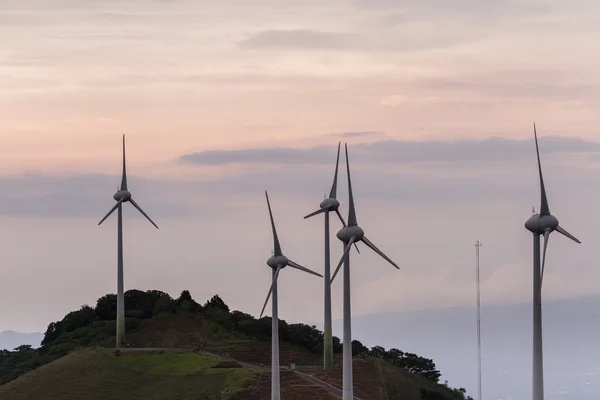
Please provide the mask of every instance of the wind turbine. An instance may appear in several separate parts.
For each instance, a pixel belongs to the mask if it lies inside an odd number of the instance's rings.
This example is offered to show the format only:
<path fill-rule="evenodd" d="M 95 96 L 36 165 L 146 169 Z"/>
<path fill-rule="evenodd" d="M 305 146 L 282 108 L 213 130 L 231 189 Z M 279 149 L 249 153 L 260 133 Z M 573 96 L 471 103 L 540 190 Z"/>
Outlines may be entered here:
<path fill-rule="evenodd" d="M 103 223 L 115 210 L 118 210 L 118 260 L 117 283 L 117 309 L 116 332 L 116 348 L 120 348 L 123 343 L 125 331 L 124 302 L 123 255 L 123 234 L 122 211 L 123 203 L 129 202 L 145 217 L 158 229 L 158 227 L 146 213 L 141 208 L 134 200 L 131 193 L 128 189 L 126 171 L 125 144 L 125 135 L 123 135 L 123 162 L 122 179 L 120 189 L 115 193 L 113 197 L 117 202 L 114 206 L 98 224 L 99 225 Z"/>
<path fill-rule="evenodd" d="M 324 370 L 330 369 L 333 364 L 333 341 L 332 336 L 331 291 L 330 251 L 330 241 L 329 212 L 335 212 L 344 226 L 347 226 L 339 210 L 340 204 L 336 197 L 340 150 L 341 141 L 338 145 L 337 158 L 333 182 L 329 196 L 324 199 L 320 204 L 320 209 L 304 217 L 304 219 L 323 213 L 325 221 L 325 242 L 324 247 L 325 251 L 324 274 Z M 359 251 L 357 247 L 355 243 L 356 250 Z"/>
<path fill-rule="evenodd" d="M 526 229 L 533 233 L 533 350 L 533 367 L 532 396 L 533 400 L 544 400 L 543 364 L 542 323 L 542 285 L 546 254 L 549 236 L 551 232 L 556 231 L 577 243 L 582 243 L 560 226 L 557 218 L 553 216 L 550 212 L 543 179 L 538 145 L 536 128 L 534 122 L 534 137 L 535 141 L 538 165 L 541 197 L 541 202 L 539 214 L 535 214 L 528 219 L 525 224 Z M 544 236 L 544 243 L 542 261 L 540 266 L 540 236 Z"/>
<path fill-rule="evenodd" d="M 344 252 L 331 280 L 333 282 L 342 264 L 344 265 L 343 292 L 343 400 L 353 400 L 352 350 L 351 319 L 350 275 L 350 252 L 352 244 L 360 241 L 398 269 L 400 268 L 370 241 L 364 234 L 364 230 L 358 226 L 357 221 L 352 190 L 347 145 L 345 143 L 345 148 L 347 172 L 349 197 L 349 205 L 348 224 L 337 233 L 337 238 L 343 242 Z"/>
<path fill-rule="evenodd" d="M 278 308 L 277 281 L 280 271 L 287 266 L 321 277 L 323 276 L 309 269 L 302 266 L 283 255 L 280 243 L 277 234 L 267 191 L 265 191 L 274 241 L 273 254 L 267 261 L 267 265 L 271 267 L 273 276 L 272 283 L 260 315 L 261 319 L 271 294 L 272 296 L 272 371 L 271 400 L 280 400 L 280 379 L 279 356 L 278 313 Z"/>

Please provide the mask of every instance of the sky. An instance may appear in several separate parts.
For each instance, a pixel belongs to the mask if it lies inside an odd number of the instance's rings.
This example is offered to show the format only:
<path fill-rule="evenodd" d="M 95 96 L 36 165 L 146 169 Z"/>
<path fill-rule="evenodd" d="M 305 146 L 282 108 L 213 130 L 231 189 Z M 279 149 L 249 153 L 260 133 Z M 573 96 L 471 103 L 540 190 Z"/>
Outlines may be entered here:
<path fill-rule="evenodd" d="M 41 331 L 68 312 L 116 290 L 116 217 L 96 225 L 114 204 L 112 196 L 120 181 L 121 135 L 126 134 L 129 186 L 136 200 L 161 228 L 156 230 L 128 204 L 125 211 L 125 288 L 161 289 L 175 296 L 186 288 L 201 302 L 218 292 L 231 307 L 258 315 L 271 280 L 266 262 L 273 248 L 264 191 L 268 190 L 284 253 L 300 264 L 320 272 L 323 267 L 322 218 L 302 219 L 316 208 L 331 185 L 338 142 L 348 143 L 357 218 L 369 238 L 401 267 L 400 272 L 367 250 L 352 254 L 353 311 L 355 315 L 474 304 L 474 241 L 482 240 L 482 300 L 488 304 L 531 299 L 531 236 L 522 225 L 540 203 L 532 125 L 536 121 L 550 208 L 563 227 L 583 241 L 579 246 L 556 233 L 551 236 L 544 285 L 545 299 L 596 294 L 600 271 L 594 247 L 600 216 L 595 207 L 600 199 L 599 68 L 600 4 L 591 0 L 563 1 L 388 0 L 276 1 L 157 1 L 25 0 L 1 3 L 0 12 L 0 296 L 0 330 Z M 286 268 L 280 276 L 280 318 L 292 321 L 318 321 L 322 314 L 322 282 L 314 276 Z M 342 214 L 347 215 L 346 172 L 341 163 L 339 196 Z M 334 317 L 341 317 L 341 285 L 334 284 Z M 334 264 L 341 255 L 341 244 L 335 239 L 336 221 L 332 234 Z"/>

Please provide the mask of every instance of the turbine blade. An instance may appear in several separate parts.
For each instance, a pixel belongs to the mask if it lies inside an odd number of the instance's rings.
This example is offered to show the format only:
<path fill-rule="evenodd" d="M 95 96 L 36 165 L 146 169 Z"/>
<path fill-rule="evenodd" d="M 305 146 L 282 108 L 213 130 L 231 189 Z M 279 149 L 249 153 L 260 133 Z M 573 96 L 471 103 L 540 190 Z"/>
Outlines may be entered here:
<path fill-rule="evenodd" d="M 337 180 L 338 176 L 339 160 L 340 154 L 341 142 L 339 142 L 338 145 L 337 157 L 335 170 L 334 179 L 330 193 L 329 198 L 336 198 L 337 190 Z"/>
<path fill-rule="evenodd" d="M 358 253 L 359 255 L 360 253 L 360 251 L 357 245 L 357 242 L 354 242 L 354 246 L 356 250 Z"/>
<path fill-rule="evenodd" d="M 125 136 L 123 133 L 123 168 L 122 175 L 121 190 L 128 190 L 127 185 L 126 165 L 125 143 Z"/>
<path fill-rule="evenodd" d="M 351 182 L 350 170 L 349 163 L 347 146 L 347 142 L 345 145 L 346 164 L 347 168 L 348 187 L 349 195 L 349 207 L 348 226 L 356 226 L 357 224 L 354 201 L 353 196 Z"/>
<path fill-rule="evenodd" d="M 262 318 L 264 311 L 272 293 L 275 285 L 277 281 L 279 273 L 281 269 L 281 267 L 278 267 L 276 270 L 275 275 L 273 278 L 272 284 L 270 288 L 266 299 L 261 312 L 260 317 L 261 318 Z"/>
<path fill-rule="evenodd" d="M 343 226 L 346 227 L 346 223 L 344 219 L 338 209 L 335 210 L 335 211 L 339 218 Z"/>
<path fill-rule="evenodd" d="M 319 214 L 329 211 L 328 208 L 322 208 L 316 211 L 311 213 L 304 217 L 304 219 L 306 219 Z"/>
<path fill-rule="evenodd" d="M 272 229 L 274 241 L 274 256 L 279 256 L 283 255 L 277 234 L 273 217 L 269 199 L 267 191 L 265 190 L 266 199 L 267 201 L 270 218 Z"/>
<path fill-rule="evenodd" d="M 559 226 L 556 229 L 556 231 L 560 233 L 570 239 L 580 244 L 582 242 L 576 238 L 568 232 L 563 228 Z"/>
<path fill-rule="evenodd" d="M 536 149 L 538 165 L 540 184 L 541 198 L 540 215 L 549 215 L 550 213 L 549 207 L 544 184 L 541 165 L 537 136 L 536 127 L 534 122 L 534 134 Z"/>
<path fill-rule="evenodd" d="M 542 258 L 541 273 L 541 277 L 540 281 L 543 281 L 544 270 L 545 266 L 546 253 L 549 237 L 551 231 L 549 229 L 546 229 L 543 235 L 544 239 L 543 250 Z"/>
<path fill-rule="evenodd" d="M 371 242 L 367 237 L 363 236 L 362 241 L 370 248 L 395 267 L 398 269 L 400 269 L 397 265 Z"/>
<path fill-rule="evenodd" d="M 288 265 L 293 268 L 300 270 L 319 277 L 323 277 L 322 275 L 309 269 L 298 264 L 293 261 L 288 259 Z"/>
<path fill-rule="evenodd" d="M 150 223 L 151 223 L 158 229 L 159 229 L 158 227 L 152 220 L 141 208 L 134 200 L 133 198 L 129 198 L 131 199 L 129 200 L 136 209 L 144 216 L 148 219 Z"/>
<path fill-rule="evenodd" d="M 113 207 L 106 215 L 98 224 L 99 225 L 100 225 L 118 208 L 119 204 L 121 204 L 123 200 L 122 199 L 118 201 Z"/>
<path fill-rule="evenodd" d="M 340 269 L 345 259 L 349 256 L 349 252 L 351 248 L 352 245 L 355 241 L 352 237 L 349 243 L 347 244 L 343 254 L 338 264 L 334 273 L 331 278 L 330 283 L 332 283 Z"/>

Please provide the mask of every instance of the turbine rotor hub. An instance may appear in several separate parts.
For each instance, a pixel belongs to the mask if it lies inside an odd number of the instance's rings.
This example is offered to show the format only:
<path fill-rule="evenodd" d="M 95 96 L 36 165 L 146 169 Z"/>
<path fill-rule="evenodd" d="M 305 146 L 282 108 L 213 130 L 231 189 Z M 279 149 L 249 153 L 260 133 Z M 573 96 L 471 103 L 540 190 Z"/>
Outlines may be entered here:
<path fill-rule="evenodd" d="M 320 207 L 321 209 L 326 208 L 331 211 L 335 211 L 339 208 L 340 204 L 338 200 L 334 198 L 326 198 L 320 203 Z"/>
<path fill-rule="evenodd" d="M 348 243 L 352 237 L 353 238 L 356 243 L 363 238 L 364 234 L 364 230 L 358 226 L 354 225 L 355 226 L 347 226 L 340 229 L 337 234 L 337 238 L 343 242 Z"/>
<path fill-rule="evenodd" d="M 116 201 L 120 201 L 122 198 L 124 202 L 125 202 L 130 200 L 132 196 L 130 192 L 127 190 L 118 190 L 113 197 Z"/>
<path fill-rule="evenodd" d="M 286 256 L 280 255 L 282 256 L 271 256 L 267 261 L 267 265 L 273 269 L 277 269 L 279 267 L 283 268 L 287 266 L 288 264 L 288 259 Z"/>
<path fill-rule="evenodd" d="M 525 225 L 526 229 L 535 234 L 543 235 L 546 230 L 553 231 L 559 226 L 559 222 L 557 218 L 552 215 L 543 215 L 535 214 L 526 221 Z"/>

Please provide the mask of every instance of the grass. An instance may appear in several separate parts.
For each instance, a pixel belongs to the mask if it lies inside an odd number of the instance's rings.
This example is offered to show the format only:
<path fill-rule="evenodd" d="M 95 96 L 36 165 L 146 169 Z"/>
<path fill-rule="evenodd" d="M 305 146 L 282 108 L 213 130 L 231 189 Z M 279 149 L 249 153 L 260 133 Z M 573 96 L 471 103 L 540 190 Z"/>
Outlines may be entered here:
<path fill-rule="evenodd" d="M 249 369 L 235 368 L 211 368 L 221 360 L 211 357 L 203 356 L 189 352 L 158 352 L 115 357 L 110 350 L 97 348 L 79 350 L 27 374 L 14 381 L 0 387 L 0 398 L 4 400 L 23 400 L 27 399 L 46 400 L 57 399 L 84 400 L 122 400 L 140 398 L 151 400 L 171 399 L 176 400 L 200 400 L 227 399 L 243 390 L 246 381 L 253 378 L 257 372 Z"/>
<path fill-rule="evenodd" d="M 245 335 L 232 329 L 229 329 L 218 323 L 207 319 L 204 319 L 204 325 L 205 329 L 204 334 L 206 338 L 209 342 L 226 342 L 230 343 L 237 342 L 252 341 L 252 339 Z"/>
<path fill-rule="evenodd" d="M 241 368 L 212 368 L 223 360 L 216 357 L 200 355 L 190 352 L 169 352 L 155 351 L 153 352 L 139 355 L 116 358 L 116 363 L 122 366 L 144 372 L 162 375 L 198 375 L 208 378 L 214 378 L 218 380 L 223 380 L 226 388 L 234 392 L 241 390 L 245 381 L 251 372 L 247 369 Z"/>
<path fill-rule="evenodd" d="M 194 353 L 188 352 L 165 352 L 155 351 L 150 353 L 141 354 L 133 356 L 127 356 L 115 358 L 116 363 L 122 366 L 151 373 L 166 375 L 190 375 L 201 371 L 203 372 L 210 371 L 212 366 L 218 363 L 219 359 L 206 356 L 200 356 Z"/>

